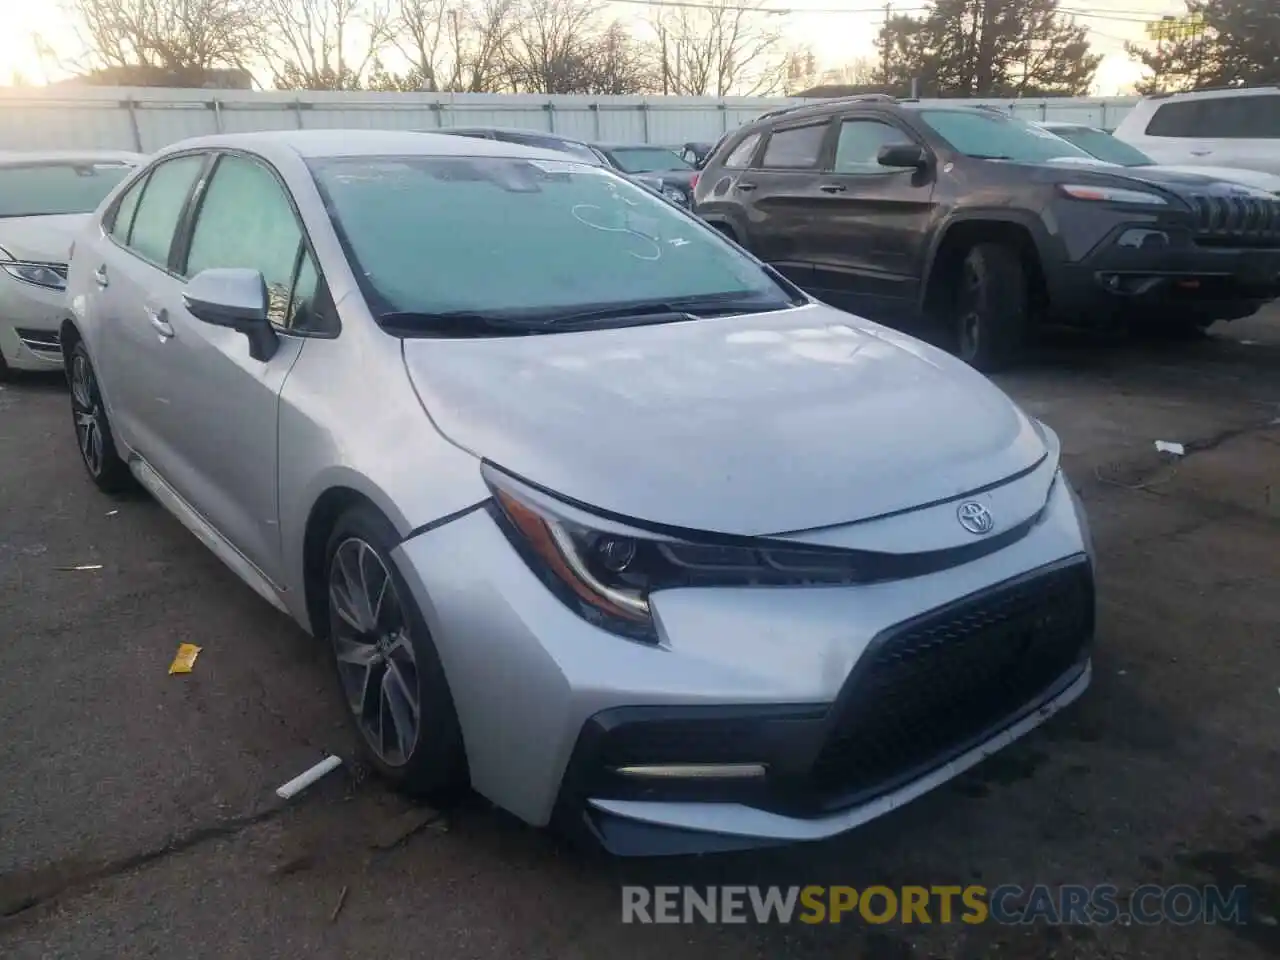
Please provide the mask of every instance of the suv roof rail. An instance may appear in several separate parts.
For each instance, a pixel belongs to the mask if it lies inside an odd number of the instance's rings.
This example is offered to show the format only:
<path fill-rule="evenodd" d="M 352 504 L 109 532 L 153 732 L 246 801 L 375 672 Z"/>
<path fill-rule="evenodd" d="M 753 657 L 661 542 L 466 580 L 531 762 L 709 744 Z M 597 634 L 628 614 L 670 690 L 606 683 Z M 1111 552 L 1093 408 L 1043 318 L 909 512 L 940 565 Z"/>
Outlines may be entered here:
<path fill-rule="evenodd" d="M 897 103 L 898 99 L 888 94 L 872 93 L 838 97 L 816 99 L 799 104 L 795 104 L 769 111 L 761 115 L 758 119 L 766 119 L 804 110 L 822 108 L 829 106 L 860 102 L 880 102 Z"/>
<path fill-rule="evenodd" d="M 1217 92 L 1242 92 L 1275 90 L 1280 89 L 1280 84 L 1259 84 L 1244 86 L 1231 86 L 1227 85 L 1210 87 L 1202 87 L 1191 90 L 1158 92 L 1146 95 L 1144 99 L 1151 100 L 1160 100 L 1174 97 Z"/>

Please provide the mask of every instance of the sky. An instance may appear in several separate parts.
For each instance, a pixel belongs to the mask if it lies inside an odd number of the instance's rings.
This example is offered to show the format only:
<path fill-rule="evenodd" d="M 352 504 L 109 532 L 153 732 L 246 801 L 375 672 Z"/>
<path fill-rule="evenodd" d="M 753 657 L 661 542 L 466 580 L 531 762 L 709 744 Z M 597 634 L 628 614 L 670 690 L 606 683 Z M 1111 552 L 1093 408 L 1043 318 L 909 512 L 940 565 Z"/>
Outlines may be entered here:
<path fill-rule="evenodd" d="M 884 16 L 883 5 L 871 0 L 762 0 L 762 5 L 790 11 L 780 20 L 790 43 L 811 46 L 822 69 L 833 69 L 876 54 L 872 43 Z M 1125 40 L 1143 41 L 1143 20 L 1182 12 L 1180 0 L 1060 0 L 1062 9 L 1078 11 L 1077 21 L 1088 27 L 1094 51 L 1105 55 L 1095 80 L 1095 94 L 1105 96 L 1127 93 L 1141 74 L 1123 50 Z M 0 0 L 0 84 L 8 84 L 16 72 L 33 84 L 56 80 L 66 75 L 37 58 L 33 35 L 38 34 L 59 53 L 74 57 L 79 49 L 71 24 L 55 0 Z M 629 21 L 643 16 L 644 10 L 633 3 L 609 3 L 605 14 Z M 923 6 L 923 0 L 896 0 L 893 7 L 900 12 L 916 12 Z"/>

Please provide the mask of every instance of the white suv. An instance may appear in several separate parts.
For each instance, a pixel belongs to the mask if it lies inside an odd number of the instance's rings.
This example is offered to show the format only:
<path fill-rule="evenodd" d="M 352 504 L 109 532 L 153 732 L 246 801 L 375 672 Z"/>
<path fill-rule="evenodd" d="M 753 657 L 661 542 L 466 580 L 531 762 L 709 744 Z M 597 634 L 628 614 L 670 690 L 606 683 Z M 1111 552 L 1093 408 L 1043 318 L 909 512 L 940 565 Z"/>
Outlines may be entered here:
<path fill-rule="evenodd" d="M 1280 86 L 1254 88 L 1209 90 L 1180 94 L 1151 96 L 1140 101 L 1115 129 L 1115 136 L 1145 152 L 1163 164 L 1206 164 L 1244 168 L 1280 174 Z"/>

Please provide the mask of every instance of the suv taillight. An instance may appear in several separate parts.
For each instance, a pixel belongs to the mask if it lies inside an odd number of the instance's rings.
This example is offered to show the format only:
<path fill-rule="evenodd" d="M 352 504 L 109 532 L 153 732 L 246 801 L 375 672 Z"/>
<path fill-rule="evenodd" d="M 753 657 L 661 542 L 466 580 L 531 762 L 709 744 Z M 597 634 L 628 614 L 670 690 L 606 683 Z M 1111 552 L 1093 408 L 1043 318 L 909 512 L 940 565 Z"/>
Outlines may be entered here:
<path fill-rule="evenodd" d="M 694 172 L 690 179 L 690 190 L 693 190 L 697 185 L 699 180 L 700 174 L 699 172 Z"/>

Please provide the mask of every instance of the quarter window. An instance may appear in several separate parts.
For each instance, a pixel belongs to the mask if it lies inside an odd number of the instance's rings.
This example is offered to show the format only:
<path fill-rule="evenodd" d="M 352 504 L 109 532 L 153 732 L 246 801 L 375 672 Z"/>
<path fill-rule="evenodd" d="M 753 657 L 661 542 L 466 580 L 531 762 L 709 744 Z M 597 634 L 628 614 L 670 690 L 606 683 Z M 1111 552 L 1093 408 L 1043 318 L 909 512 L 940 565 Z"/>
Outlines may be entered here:
<path fill-rule="evenodd" d="M 210 268 L 247 268 L 261 272 L 268 290 L 268 317 L 273 324 L 290 330 L 297 316 L 311 317 L 313 310 L 293 309 L 295 275 L 304 246 L 302 229 L 280 181 L 263 164 L 245 157 L 226 155 L 219 160 L 200 206 L 187 257 L 185 274 L 190 277 Z M 318 278 L 310 265 L 309 291 L 298 291 L 308 303 L 313 299 Z M 297 329 L 311 329 L 306 323 Z"/>
<path fill-rule="evenodd" d="M 727 168 L 744 168 L 748 166 L 755 152 L 761 136 L 758 132 L 749 135 L 734 148 L 725 159 L 723 166 Z"/>
<path fill-rule="evenodd" d="M 774 131 L 767 142 L 762 162 L 763 167 L 804 169 L 816 166 L 827 127 L 825 123 Z"/>
<path fill-rule="evenodd" d="M 1155 137 L 1217 139 L 1280 139 L 1280 95 L 1262 95 L 1215 97 L 1160 104 L 1148 124 L 1145 133 Z"/>
<path fill-rule="evenodd" d="M 909 144 L 913 142 L 905 133 L 896 127 L 878 120 L 864 119 L 852 119 L 841 122 L 833 169 L 835 173 L 852 174 L 879 174 L 891 172 L 889 168 L 879 165 L 878 154 L 883 146 Z"/>
<path fill-rule="evenodd" d="M 204 155 L 190 155 L 163 162 L 153 169 L 147 181 L 134 215 L 127 245 L 141 256 L 157 265 L 167 266 L 175 230 L 193 185 L 205 161 Z"/>
<path fill-rule="evenodd" d="M 111 224 L 110 233 L 117 241 L 123 244 L 128 244 L 130 231 L 138 205 L 139 201 L 148 178 L 143 176 L 127 190 L 116 205 Z"/>

